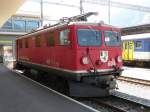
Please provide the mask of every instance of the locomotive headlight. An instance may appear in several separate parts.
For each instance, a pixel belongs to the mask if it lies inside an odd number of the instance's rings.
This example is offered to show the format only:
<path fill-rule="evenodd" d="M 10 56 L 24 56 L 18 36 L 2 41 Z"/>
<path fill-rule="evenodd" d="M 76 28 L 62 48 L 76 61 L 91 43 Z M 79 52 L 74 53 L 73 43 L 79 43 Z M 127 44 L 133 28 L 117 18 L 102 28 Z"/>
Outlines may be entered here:
<path fill-rule="evenodd" d="M 88 57 L 82 57 L 82 63 L 85 64 L 89 64 L 89 60 Z"/>
<path fill-rule="evenodd" d="M 122 62 L 122 57 L 120 56 L 118 56 L 117 59 L 118 62 Z"/>

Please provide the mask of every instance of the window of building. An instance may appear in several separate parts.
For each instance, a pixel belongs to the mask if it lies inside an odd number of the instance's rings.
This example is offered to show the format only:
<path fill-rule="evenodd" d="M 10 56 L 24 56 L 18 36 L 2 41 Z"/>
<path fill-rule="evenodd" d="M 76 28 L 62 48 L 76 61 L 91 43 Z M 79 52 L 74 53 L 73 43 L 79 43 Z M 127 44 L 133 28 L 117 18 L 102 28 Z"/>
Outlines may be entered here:
<path fill-rule="evenodd" d="M 27 21 L 26 24 L 26 29 L 29 30 L 35 29 L 39 27 L 39 22 L 34 20 L 32 21 Z"/>
<path fill-rule="evenodd" d="M 41 38 L 42 37 L 38 36 L 36 37 L 35 38 L 35 46 L 37 47 L 41 47 Z"/>
<path fill-rule="evenodd" d="M 136 41 L 136 48 L 142 48 L 142 41 Z"/>
<path fill-rule="evenodd" d="M 54 32 L 51 32 L 46 35 L 46 40 L 47 46 L 54 46 L 55 44 L 54 36 Z"/>
<path fill-rule="evenodd" d="M 25 31 L 25 21 L 23 20 L 14 20 L 14 29 L 18 30 Z"/>
<path fill-rule="evenodd" d="M 68 45 L 68 35 L 70 30 L 66 29 L 68 30 L 64 30 L 60 31 L 59 36 L 59 44 L 62 45 Z"/>
<path fill-rule="evenodd" d="M 3 26 L 2 28 L 7 29 L 12 29 L 12 21 L 10 20 L 8 20 Z"/>

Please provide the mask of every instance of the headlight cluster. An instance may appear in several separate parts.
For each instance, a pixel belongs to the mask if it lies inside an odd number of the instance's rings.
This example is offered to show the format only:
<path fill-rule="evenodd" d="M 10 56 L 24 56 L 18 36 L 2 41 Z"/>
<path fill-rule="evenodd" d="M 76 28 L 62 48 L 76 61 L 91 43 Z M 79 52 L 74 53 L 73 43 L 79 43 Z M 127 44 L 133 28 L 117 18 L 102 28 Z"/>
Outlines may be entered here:
<path fill-rule="evenodd" d="M 117 59 L 118 62 L 122 62 L 122 57 L 120 56 L 118 56 Z"/>

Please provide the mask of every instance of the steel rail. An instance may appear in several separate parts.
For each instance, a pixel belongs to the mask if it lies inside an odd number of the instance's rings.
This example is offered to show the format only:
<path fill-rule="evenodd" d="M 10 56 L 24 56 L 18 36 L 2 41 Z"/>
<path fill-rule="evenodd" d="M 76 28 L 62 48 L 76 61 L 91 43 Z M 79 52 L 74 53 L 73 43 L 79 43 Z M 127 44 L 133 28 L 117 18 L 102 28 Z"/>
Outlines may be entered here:
<path fill-rule="evenodd" d="M 74 98 L 77 100 L 90 106 L 99 110 L 100 111 L 102 110 L 100 109 L 104 110 L 116 112 L 150 112 L 150 107 L 146 105 L 144 105 L 140 103 L 130 100 L 126 99 L 116 96 L 112 96 L 114 95 L 106 97 L 102 98 L 104 97 L 100 98 Z M 91 102 L 92 103 L 87 103 L 87 102 Z M 96 108 L 95 106 L 96 104 Z"/>
<path fill-rule="evenodd" d="M 90 100 L 96 103 L 101 106 L 108 107 L 108 109 L 112 109 L 113 111 L 122 112 L 131 112 L 129 111 L 133 112 L 131 111 L 138 112 L 148 112 L 150 111 L 150 107 L 148 105 L 144 105 L 140 103 L 130 100 L 122 98 L 118 96 L 113 96 L 112 94 L 112 96 L 101 98 L 90 98 Z"/>
<path fill-rule="evenodd" d="M 118 80 L 123 81 L 125 81 L 131 83 L 139 84 L 143 85 L 150 86 L 150 81 L 148 80 L 140 79 L 129 77 L 123 76 L 118 77 Z"/>
<path fill-rule="evenodd" d="M 102 105 L 111 109 L 118 112 L 129 112 L 125 110 L 118 107 L 105 102 L 104 101 L 99 99 L 94 98 L 90 100 L 93 101 L 97 103 L 98 104 Z"/>

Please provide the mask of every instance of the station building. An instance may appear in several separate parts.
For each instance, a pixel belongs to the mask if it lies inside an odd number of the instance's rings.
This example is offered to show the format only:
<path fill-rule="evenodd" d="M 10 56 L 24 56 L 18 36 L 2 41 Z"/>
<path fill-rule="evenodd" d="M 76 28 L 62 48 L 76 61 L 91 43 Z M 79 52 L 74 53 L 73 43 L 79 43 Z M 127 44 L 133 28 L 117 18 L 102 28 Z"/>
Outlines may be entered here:
<path fill-rule="evenodd" d="M 6 65 L 11 68 L 12 67 L 12 63 L 11 62 L 15 61 L 15 39 L 20 36 L 30 32 L 33 30 L 37 29 L 39 27 L 40 23 L 40 18 L 38 16 L 26 15 L 14 15 L 6 21 L 0 29 L 0 62 L 5 64 Z"/>

